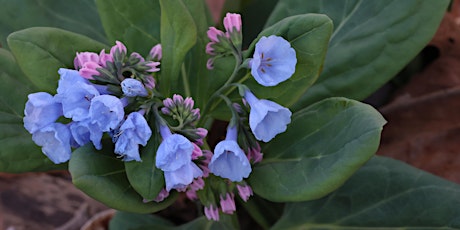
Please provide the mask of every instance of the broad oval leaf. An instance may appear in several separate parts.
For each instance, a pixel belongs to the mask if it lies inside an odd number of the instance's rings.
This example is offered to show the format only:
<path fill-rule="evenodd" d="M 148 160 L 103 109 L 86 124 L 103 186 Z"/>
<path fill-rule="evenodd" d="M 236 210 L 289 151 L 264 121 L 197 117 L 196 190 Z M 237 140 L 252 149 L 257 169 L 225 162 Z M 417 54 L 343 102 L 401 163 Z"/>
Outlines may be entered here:
<path fill-rule="evenodd" d="M 54 27 L 60 28 L 82 34 L 104 43 L 107 41 L 102 25 L 96 10 L 94 0 L 64 1 L 34 0 L 35 1 L 25 0 L 17 0 L 13 1 L 5 0 L 0 0 L 0 4 L 2 7 L 2 14 L 0 14 L 0 43 L 6 48 L 6 39 L 9 34 L 16 31 L 31 27 L 41 26 Z"/>
<path fill-rule="evenodd" d="M 257 39 L 255 39 L 249 48 L 247 53 L 252 55 L 255 45 L 262 36 L 278 35 L 289 41 L 296 52 L 297 62 L 295 73 L 287 80 L 274 87 L 265 87 L 257 83 L 251 75 L 244 83 L 259 97 L 273 100 L 285 106 L 289 106 L 296 102 L 299 97 L 310 87 L 317 78 L 322 68 L 330 36 L 331 36 L 333 27 L 332 22 L 326 15 L 314 14 L 305 14 L 286 18 L 267 28 L 260 33 Z"/>
<path fill-rule="evenodd" d="M 264 160 L 255 167 L 249 179 L 251 185 L 257 194 L 269 200 L 278 202 L 295 201 L 306 201 L 321 198 L 339 187 L 376 152 L 379 144 L 381 131 L 385 122 L 382 116 L 370 106 L 359 102 L 343 98 L 329 98 L 314 104 L 294 114 L 286 132 L 280 135 L 263 147 Z"/>
<path fill-rule="evenodd" d="M 34 27 L 12 33 L 7 39 L 10 48 L 22 70 L 26 75 L 37 87 L 40 91 L 55 92 L 59 76 L 57 72 L 59 68 L 73 68 L 73 62 L 76 52 L 90 51 L 99 53 L 106 46 L 85 36 L 60 29 L 44 27 Z"/>
<path fill-rule="evenodd" d="M 177 93 L 180 88 L 177 84 L 179 81 L 179 74 L 183 65 L 184 59 L 187 53 L 195 44 L 197 40 L 197 28 L 195 24 L 194 19 L 188 9 L 181 0 L 160 0 L 161 12 L 161 40 L 162 50 L 161 71 L 160 84 L 162 84 L 161 89 L 165 96 L 170 96 L 170 92 Z"/>
<path fill-rule="evenodd" d="M 397 74 L 429 41 L 434 34 L 441 20 L 450 1 L 446 0 L 433 1 L 415 0 L 407 0 L 403 1 L 393 0 L 370 1 L 362 0 L 335 1 L 317 0 L 309 1 L 299 0 L 280 0 L 268 21 L 266 25 L 271 25 L 283 18 L 294 15 L 308 13 L 320 13 L 328 15 L 334 22 L 335 29 L 330 41 L 328 53 L 324 65 L 324 70 L 318 80 L 293 108 L 299 110 L 317 101 L 332 96 L 341 96 L 358 100 L 364 99 Z"/>
<path fill-rule="evenodd" d="M 430 174 L 393 159 L 381 157 L 375 157 L 358 171 L 340 188 L 330 195 L 319 200 L 287 204 L 282 218 L 274 225 L 272 229 L 320 229 L 324 230 L 335 229 L 432 229 L 460 229 L 460 186 L 456 184 Z"/>
<path fill-rule="evenodd" d="M 158 0 L 138 0 L 134 1 L 114 0 L 107 1 L 105 0 L 96 0 L 96 5 L 106 34 L 110 43 L 114 44 L 116 40 L 122 41 L 132 52 L 137 52 L 143 55 L 147 55 L 152 47 L 160 42 L 160 6 Z"/>
<path fill-rule="evenodd" d="M 158 216 L 149 214 L 143 214 L 124 212 L 118 211 L 109 222 L 109 230 L 130 230 L 153 229 L 157 230 L 168 229 L 172 229 L 174 226 L 174 224 L 167 220 Z"/>
<path fill-rule="evenodd" d="M 121 160 L 116 158 L 113 152 L 112 144 L 103 146 L 103 151 L 97 151 L 90 143 L 75 150 L 72 154 L 69 164 L 69 170 L 72 176 L 72 180 L 75 186 L 91 197 L 101 202 L 110 207 L 118 210 L 139 213 L 152 213 L 163 209 L 173 203 L 177 195 L 176 193 L 171 194 L 169 197 L 160 203 L 153 202 L 144 203 L 142 198 L 131 186 L 126 176 L 124 164 Z"/>
<path fill-rule="evenodd" d="M 133 161 L 125 162 L 126 175 L 130 183 L 133 187 L 143 198 L 147 200 L 151 200 L 155 199 L 161 190 L 161 189 L 165 187 L 165 182 L 163 172 L 155 166 L 155 160 L 156 152 L 160 144 L 160 136 L 156 128 L 155 120 L 150 118 L 149 122 L 152 132 L 152 136 L 145 147 L 141 149 L 141 162 Z"/>
<path fill-rule="evenodd" d="M 23 125 L 23 117 L 25 104 L 27 100 L 27 95 L 35 90 L 33 86 L 24 75 L 15 61 L 13 55 L 7 50 L 0 48 L 0 80 L 3 84 L 0 84 L 0 153 L 0 172 L 17 173 L 35 171 L 44 171 L 67 168 L 67 164 L 61 164 L 57 165 L 50 161 L 41 151 L 40 147 L 33 142 L 30 134 L 25 129 Z"/>

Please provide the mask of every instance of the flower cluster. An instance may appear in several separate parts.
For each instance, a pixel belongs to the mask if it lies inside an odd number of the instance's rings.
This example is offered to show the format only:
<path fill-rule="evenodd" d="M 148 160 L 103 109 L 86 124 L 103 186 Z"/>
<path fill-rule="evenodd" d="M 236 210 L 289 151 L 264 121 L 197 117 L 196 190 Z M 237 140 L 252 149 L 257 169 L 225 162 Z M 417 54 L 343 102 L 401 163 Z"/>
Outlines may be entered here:
<path fill-rule="evenodd" d="M 285 39 L 279 36 L 261 37 L 255 46 L 253 57 L 244 59 L 241 48 L 242 40 L 241 15 L 228 13 L 223 21 L 225 32 L 210 26 L 208 33 L 209 41 L 205 52 L 210 55 L 207 66 L 212 71 L 214 60 L 232 54 L 236 60 L 236 68 L 225 84 L 213 94 L 202 112 L 195 105 L 193 98 L 175 94 L 170 97 L 161 94 L 161 76 L 160 63 L 162 56 L 161 44 L 154 46 L 146 58 L 135 52 L 128 55 L 127 49 L 123 43 L 117 41 L 107 54 L 104 49 L 100 53 L 86 52 L 77 53 L 74 62 L 75 69 L 62 69 L 58 71 L 60 78 L 55 96 L 42 92 L 30 94 L 25 109 L 24 126 L 32 135 L 33 142 L 42 147 L 43 153 L 54 163 L 66 162 L 71 158 L 72 150 L 88 144 L 99 150 L 103 148 L 102 139 L 107 138 L 113 142 L 115 156 L 124 161 L 142 161 L 143 157 L 141 149 L 155 135 L 161 142 L 155 153 L 155 167 L 163 171 L 165 186 L 153 201 L 160 202 L 167 197 L 172 190 L 183 192 L 189 199 L 198 200 L 204 205 L 204 213 L 208 219 L 219 220 L 219 212 L 231 214 L 236 210 L 235 197 L 236 192 L 243 201 L 247 201 L 254 193 L 245 179 L 251 175 L 253 165 L 263 160 L 261 142 L 269 142 L 279 134 L 285 132 L 291 120 L 292 111 L 274 102 L 258 98 L 248 86 L 235 82 L 236 77 L 240 69 L 249 68 L 249 72 L 259 84 L 269 87 L 277 85 L 289 79 L 294 73 L 297 60 L 295 51 Z M 209 125 L 205 128 L 199 127 L 201 117 L 207 116 L 210 105 L 225 101 L 233 115 L 229 122 L 225 138 L 214 147 L 206 143 Z M 222 93 L 237 88 L 241 97 L 237 104 Z"/>

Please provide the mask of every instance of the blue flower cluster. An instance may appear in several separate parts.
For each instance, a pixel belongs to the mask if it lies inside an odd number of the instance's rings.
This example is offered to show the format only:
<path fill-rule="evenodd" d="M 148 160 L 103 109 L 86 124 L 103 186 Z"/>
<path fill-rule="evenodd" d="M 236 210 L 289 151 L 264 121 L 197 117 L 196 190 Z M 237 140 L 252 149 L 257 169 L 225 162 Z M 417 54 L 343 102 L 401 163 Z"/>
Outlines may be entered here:
<path fill-rule="evenodd" d="M 67 69 L 59 69 L 60 78 L 57 90 L 57 94 L 53 96 L 44 92 L 35 93 L 29 95 L 25 110 L 24 127 L 30 132 L 35 143 L 42 147 L 42 151 L 55 163 L 63 163 L 70 159 L 72 147 L 77 148 L 91 142 L 97 150 L 102 148 L 101 141 L 104 133 L 111 135 L 115 143 L 115 153 L 123 156 L 125 160 L 140 160 L 138 145 L 140 144 L 145 146 L 151 135 L 151 131 L 143 115 L 139 112 L 132 112 L 126 118 L 124 108 L 126 101 L 110 94 L 105 86 L 94 84 L 80 75 L 78 71 Z M 66 123 L 58 122 L 61 116 L 71 120 Z"/>
<path fill-rule="evenodd" d="M 42 147 L 43 153 L 56 164 L 68 161 L 71 157 L 72 150 L 88 144 L 99 150 L 103 149 L 102 141 L 105 137 L 114 143 L 114 153 L 124 161 L 142 161 L 141 146 L 146 146 L 152 135 L 157 135 L 161 141 L 155 155 L 155 167 L 163 171 L 165 186 L 154 201 L 160 202 L 169 195 L 170 190 L 184 192 L 191 200 L 198 199 L 204 204 L 204 212 L 208 219 L 219 220 L 219 211 L 230 214 L 235 211 L 234 194 L 236 190 L 245 202 L 252 194 L 252 188 L 244 181 L 252 173 L 252 165 L 262 161 L 263 155 L 259 142 L 269 142 L 279 134 L 285 132 L 291 120 L 292 111 L 274 102 L 259 98 L 245 85 L 234 81 L 242 68 L 248 68 L 250 73 L 259 84 L 268 87 L 276 86 L 289 79 L 294 73 L 297 62 L 295 50 L 291 47 L 290 43 L 280 36 L 261 37 L 255 46 L 253 57 L 244 60 L 241 48 L 242 41 L 241 16 L 237 14 L 227 14 L 224 20 L 225 33 L 213 27 L 208 30 L 209 43 L 205 48 L 210 57 L 206 66 L 212 70 L 214 60 L 232 54 L 236 60 L 235 70 L 224 85 L 212 95 L 204 109 L 204 115 L 209 118 L 208 109 L 219 103 L 216 99 L 220 98 L 227 104 L 232 114 L 227 129 L 226 137 L 217 144 L 212 152 L 206 141 L 207 129 L 197 127 L 201 117 L 200 109 L 196 108 L 192 98 L 175 94 L 170 98 L 161 94 L 156 80 L 161 80 L 160 62 L 162 57 L 161 45 L 154 46 L 146 58 L 134 52 L 128 55 L 126 47 L 118 40 L 107 55 L 103 49 L 99 54 L 90 52 L 77 53 L 74 62 L 75 70 L 61 68 L 58 72 L 60 76 L 55 96 L 45 92 L 29 94 L 25 107 L 24 126 L 32 135 L 33 142 Z M 242 104 L 233 101 L 223 92 L 235 89 L 235 85 L 239 90 Z"/>

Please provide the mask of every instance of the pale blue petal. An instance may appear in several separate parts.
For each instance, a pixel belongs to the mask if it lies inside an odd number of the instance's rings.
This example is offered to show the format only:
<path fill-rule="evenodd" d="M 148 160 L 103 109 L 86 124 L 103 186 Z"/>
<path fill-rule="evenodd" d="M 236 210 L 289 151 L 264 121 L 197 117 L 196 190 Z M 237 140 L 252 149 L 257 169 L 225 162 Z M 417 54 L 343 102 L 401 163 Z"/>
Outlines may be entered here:
<path fill-rule="evenodd" d="M 94 123 L 98 125 L 100 129 L 104 132 L 108 132 L 117 128 L 123 119 L 124 115 L 124 110 L 122 102 L 117 97 L 109 95 L 100 95 L 95 97 L 91 100 L 90 111 L 90 115 L 91 123 Z"/>
<path fill-rule="evenodd" d="M 125 95 L 129 97 L 142 96 L 144 97 L 148 95 L 148 93 L 143 84 L 138 80 L 132 78 L 128 78 L 124 80 L 121 83 L 122 90 L 124 94 Z"/>
<path fill-rule="evenodd" d="M 57 103 L 52 95 L 44 92 L 39 92 L 28 95 L 28 100 L 26 103 L 24 111 L 25 116 L 23 117 L 24 126 L 31 134 L 46 126 L 51 124 L 55 122 L 62 114 L 62 108 L 61 104 Z"/>
<path fill-rule="evenodd" d="M 252 170 L 249 161 L 243 151 L 239 146 L 236 141 L 229 140 L 225 140 L 218 143 L 215 148 L 213 156 L 209 164 L 209 168 L 212 173 L 220 177 L 229 179 L 235 182 L 241 181 L 243 178 L 247 178 Z"/>
<path fill-rule="evenodd" d="M 54 123 L 47 126 L 34 133 L 32 136 L 33 141 L 38 145 L 42 147 L 42 151 L 50 160 L 56 164 L 62 163 L 68 161 L 71 155 L 71 145 L 70 147 L 71 135 L 69 129 L 66 125 L 59 123 Z"/>
<path fill-rule="evenodd" d="M 164 171 L 173 171 L 178 169 L 191 162 L 191 158 L 193 151 L 194 147 L 192 143 L 188 139 L 181 135 L 177 134 L 172 134 L 162 141 L 157 151 L 156 160 L 156 167 L 157 167 Z"/>
<path fill-rule="evenodd" d="M 193 182 L 193 179 L 197 177 L 202 176 L 202 172 L 195 163 L 191 162 L 188 163 L 179 168 L 173 171 L 165 171 L 164 173 L 166 186 L 166 190 L 169 191 L 172 189 L 183 189 Z"/>

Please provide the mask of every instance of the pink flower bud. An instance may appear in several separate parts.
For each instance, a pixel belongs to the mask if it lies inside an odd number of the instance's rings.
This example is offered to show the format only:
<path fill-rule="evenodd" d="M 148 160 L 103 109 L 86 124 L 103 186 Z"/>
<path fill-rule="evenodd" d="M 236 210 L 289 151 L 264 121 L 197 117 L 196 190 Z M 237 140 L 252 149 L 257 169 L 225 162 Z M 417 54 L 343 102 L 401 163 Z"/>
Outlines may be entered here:
<path fill-rule="evenodd" d="M 162 49 L 161 44 L 158 44 L 153 47 L 152 48 L 149 53 L 150 56 L 155 60 L 156 60 L 160 61 L 162 58 Z"/>
<path fill-rule="evenodd" d="M 170 115 L 171 111 L 166 107 L 162 107 L 164 108 L 161 108 L 161 112 L 166 115 Z"/>
<path fill-rule="evenodd" d="M 201 138 L 205 138 L 207 136 L 208 132 L 208 130 L 204 128 L 197 128 L 197 130 L 196 134 L 198 134 Z"/>
<path fill-rule="evenodd" d="M 214 27 L 209 27 L 209 30 L 207 31 L 207 35 L 209 39 L 213 42 L 217 42 L 216 43 L 220 41 L 219 38 L 219 36 L 225 36 L 224 32 L 223 32 L 219 30 Z"/>
<path fill-rule="evenodd" d="M 187 97 L 184 101 L 185 108 L 190 109 L 188 110 L 192 110 L 194 106 L 194 101 L 191 97 Z"/>
<path fill-rule="evenodd" d="M 195 179 L 190 186 L 190 189 L 194 191 L 197 191 L 203 189 L 205 184 L 204 180 L 201 178 L 203 177 L 199 177 Z"/>
<path fill-rule="evenodd" d="M 169 196 L 169 192 L 164 188 L 163 188 L 158 195 L 154 200 L 156 202 L 160 202 L 162 201 Z"/>
<path fill-rule="evenodd" d="M 111 48 L 110 53 L 110 54 L 113 58 L 117 49 L 120 53 L 122 53 L 126 54 L 127 53 L 127 49 L 125 45 L 119 41 L 116 41 L 116 45 Z"/>
<path fill-rule="evenodd" d="M 178 105 L 183 104 L 184 100 L 182 96 L 177 94 L 174 94 L 173 96 L 173 100 L 176 105 Z"/>
<path fill-rule="evenodd" d="M 218 208 L 213 205 L 212 205 L 205 207 L 204 210 L 205 215 L 209 221 L 210 220 L 219 221 L 219 212 Z"/>
<path fill-rule="evenodd" d="M 209 42 L 208 44 L 207 42 L 206 49 L 206 53 L 210 55 L 215 55 L 214 48 L 211 46 L 216 43 L 212 42 Z"/>
<path fill-rule="evenodd" d="M 186 195 L 188 199 L 194 201 L 198 199 L 197 194 L 195 190 L 187 190 L 186 193 Z"/>
<path fill-rule="evenodd" d="M 93 76 L 94 75 L 98 76 L 99 75 L 99 71 L 98 73 L 97 68 L 102 68 L 98 63 L 94 62 L 85 62 L 83 66 L 79 71 L 80 75 L 85 78 L 88 79 L 92 80 L 94 79 Z"/>
<path fill-rule="evenodd" d="M 146 80 L 147 82 L 143 84 L 145 84 L 146 88 L 150 89 L 154 89 L 155 87 L 155 80 L 152 76 L 148 76 L 147 75 Z"/>
<path fill-rule="evenodd" d="M 167 99 L 163 100 L 163 105 L 168 108 L 172 108 L 174 107 L 174 103 L 172 99 L 170 98 L 165 98 Z"/>
<path fill-rule="evenodd" d="M 223 23 L 225 28 L 227 32 L 232 33 L 234 28 L 239 32 L 241 31 L 242 24 L 241 19 L 241 15 L 239 14 L 231 13 L 227 13 L 223 20 Z"/>
<path fill-rule="evenodd" d="M 92 62 L 99 63 L 99 57 L 96 53 L 90 52 L 80 52 L 82 53 L 77 52 L 76 55 L 76 57 L 74 59 L 74 66 L 77 70 L 83 67 L 84 64 L 88 62 Z"/>
<path fill-rule="evenodd" d="M 193 151 L 191 156 L 193 160 L 195 160 L 202 156 L 203 154 L 201 149 L 197 144 L 193 143 L 192 143 L 194 147 Z"/>
<path fill-rule="evenodd" d="M 242 200 L 246 202 L 249 198 L 249 197 L 253 195 L 253 192 L 250 186 L 248 185 L 240 185 L 238 184 L 236 185 L 238 190 L 239 195 L 242 199 Z"/>
<path fill-rule="evenodd" d="M 154 62 L 150 61 L 149 63 L 148 61 L 146 65 L 151 68 L 146 71 L 148 72 L 157 72 L 161 69 L 157 67 L 160 65 L 160 62 Z"/>
<path fill-rule="evenodd" d="M 99 55 L 99 62 L 102 67 L 106 67 L 107 66 L 107 62 L 113 62 L 113 59 L 111 55 L 105 53 L 105 49 L 101 50 L 101 51 Z"/>
<path fill-rule="evenodd" d="M 225 196 L 225 197 L 220 196 L 220 204 L 222 211 L 223 212 L 227 214 L 233 214 L 234 211 L 236 211 L 235 200 L 234 202 L 234 197 L 233 193 L 227 193 Z"/>
<path fill-rule="evenodd" d="M 135 52 L 134 52 L 130 54 L 130 57 L 132 57 L 136 58 L 140 60 L 140 62 L 145 62 L 145 60 L 139 53 Z"/>
<path fill-rule="evenodd" d="M 212 70 L 214 67 L 213 63 L 213 59 L 212 58 L 208 59 L 208 60 L 206 64 L 207 69 Z"/>

